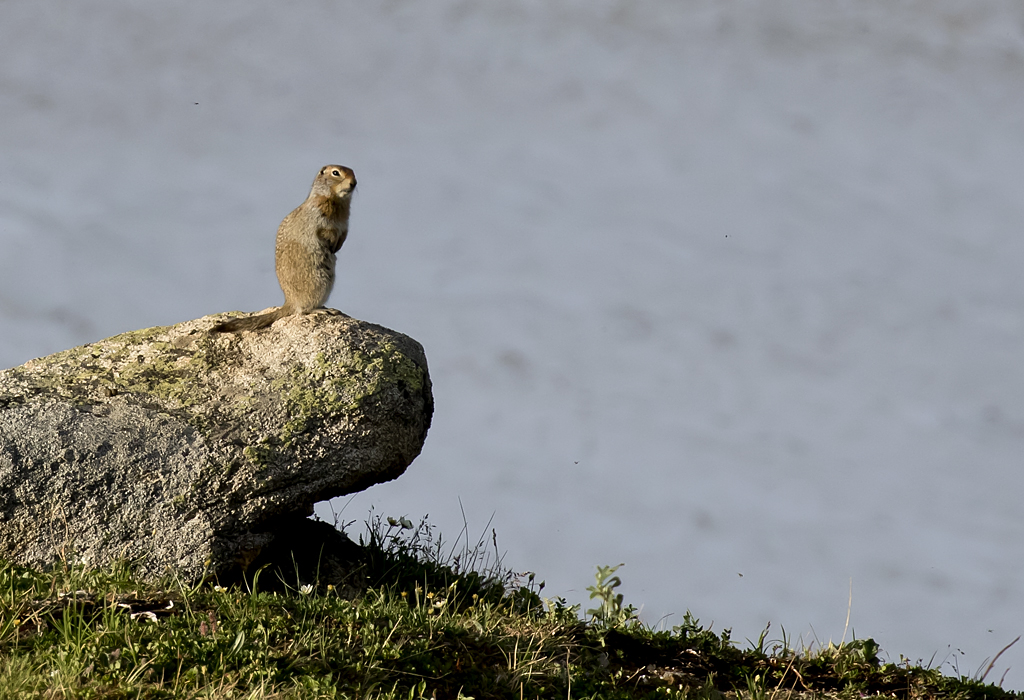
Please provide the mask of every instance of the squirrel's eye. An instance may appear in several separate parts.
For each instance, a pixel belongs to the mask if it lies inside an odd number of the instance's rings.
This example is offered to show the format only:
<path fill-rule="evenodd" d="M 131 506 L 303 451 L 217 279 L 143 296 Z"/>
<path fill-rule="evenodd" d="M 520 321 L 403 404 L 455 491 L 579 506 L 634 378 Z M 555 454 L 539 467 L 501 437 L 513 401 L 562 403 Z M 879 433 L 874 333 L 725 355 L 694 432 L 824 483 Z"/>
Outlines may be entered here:
<path fill-rule="evenodd" d="M 336 169 L 332 171 L 332 175 L 337 176 L 335 177 L 340 177 L 341 173 Z"/>

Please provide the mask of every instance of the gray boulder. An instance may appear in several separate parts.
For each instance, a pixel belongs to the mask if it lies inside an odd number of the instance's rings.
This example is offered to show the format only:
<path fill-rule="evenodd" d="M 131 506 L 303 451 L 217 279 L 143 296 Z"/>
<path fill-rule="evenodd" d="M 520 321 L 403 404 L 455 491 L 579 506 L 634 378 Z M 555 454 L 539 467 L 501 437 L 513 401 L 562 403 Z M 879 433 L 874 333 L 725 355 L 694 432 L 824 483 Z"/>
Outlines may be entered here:
<path fill-rule="evenodd" d="M 311 513 L 314 502 L 354 492 L 399 476 L 421 450 L 432 416 L 431 388 L 423 348 L 411 338 L 376 325 L 323 311 L 281 319 L 265 331 L 213 335 L 207 331 L 227 316 L 221 314 L 170 326 L 131 332 L 48 356 L 0 373 L 0 557 L 40 569 L 60 561 L 98 566 L 120 559 L 133 561 L 144 575 L 155 576 L 172 570 L 192 582 L 208 574 L 230 577 L 275 546 L 275 522 L 291 523 Z"/>

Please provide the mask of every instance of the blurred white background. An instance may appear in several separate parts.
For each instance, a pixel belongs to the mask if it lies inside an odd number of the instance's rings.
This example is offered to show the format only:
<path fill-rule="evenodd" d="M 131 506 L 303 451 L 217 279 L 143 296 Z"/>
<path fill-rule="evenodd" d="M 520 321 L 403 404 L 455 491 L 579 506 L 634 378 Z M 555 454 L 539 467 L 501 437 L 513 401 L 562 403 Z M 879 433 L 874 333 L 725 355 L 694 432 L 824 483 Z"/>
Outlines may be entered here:
<path fill-rule="evenodd" d="M 332 505 L 344 520 L 363 520 L 371 505 L 384 515 L 428 516 L 451 539 L 463 528 L 460 498 L 474 538 L 492 517 L 508 566 L 537 571 L 549 594 L 584 603 L 597 565 L 623 563 L 623 592 L 651 624 L 678 625 L 685 610 L 740 639 L 756 639 L 766 623 L 808 643 L 841 639 L 853 580 L 852 630 L 875 638 L 893 661 L 903 655 L 971 675 L 1024 629 L 1024 513 L 1021 508 L 1024 444 L 1024 6 L 1014 0 L 953 1 L 535 0 L 460 1 L 143 3 L 109 0 L 85 4 L 8 0 L 0 5 L 0 360 L 4 367 L 127 330 L 280 303 L 271 252 L 277 224 L 304 197 L 319 166 L 335 161 L 355 168 L 360 184 L 331 306 L 418 338 L 430 359 L 437 413 L 423 453 L 401 479 Z M 1012 647 L 987 679 L 1024 689 L 1024 647 Z"/>

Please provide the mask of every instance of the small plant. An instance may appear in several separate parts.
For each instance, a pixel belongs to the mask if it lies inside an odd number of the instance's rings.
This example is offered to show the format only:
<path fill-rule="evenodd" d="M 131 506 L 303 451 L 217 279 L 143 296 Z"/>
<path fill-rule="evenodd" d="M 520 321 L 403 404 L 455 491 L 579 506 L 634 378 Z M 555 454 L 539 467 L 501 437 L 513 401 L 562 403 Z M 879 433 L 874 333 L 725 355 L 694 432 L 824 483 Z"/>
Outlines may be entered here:
<path fill-rule="evenodd" d="M 622 582 L 620 577 L 613 574 L 625 564 L 621 564 L 614 566 L 598 566 L 594 586 L 587 587 L 591 601 L 595 599 L 600 602 L 599 606 L 587 610 L 593 621 L 604 628 L 610 629 L 626 625 L 637 620 L 636 609 L 631 605 L 623 609 L 623 594 L 615 592 Z"/>
<path fill-rule="evenodd" d="M 769 700 L 764 679 L 758 674 L 746 676 L 746 688 L 747 694 L 744 700 Z"/>

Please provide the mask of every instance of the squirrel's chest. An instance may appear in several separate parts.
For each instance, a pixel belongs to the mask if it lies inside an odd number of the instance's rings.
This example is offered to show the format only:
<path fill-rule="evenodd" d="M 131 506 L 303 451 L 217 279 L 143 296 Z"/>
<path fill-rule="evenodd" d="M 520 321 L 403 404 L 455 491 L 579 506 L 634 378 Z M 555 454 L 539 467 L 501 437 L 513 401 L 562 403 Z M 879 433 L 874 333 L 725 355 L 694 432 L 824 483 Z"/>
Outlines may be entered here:
<path fill-rule="evenodd" d="M 317 227 L 316 236 L 318 242 L 321 246 L 332 254 L 337 252 L 347 237 L 347 226 L 335 225 Z"/>

